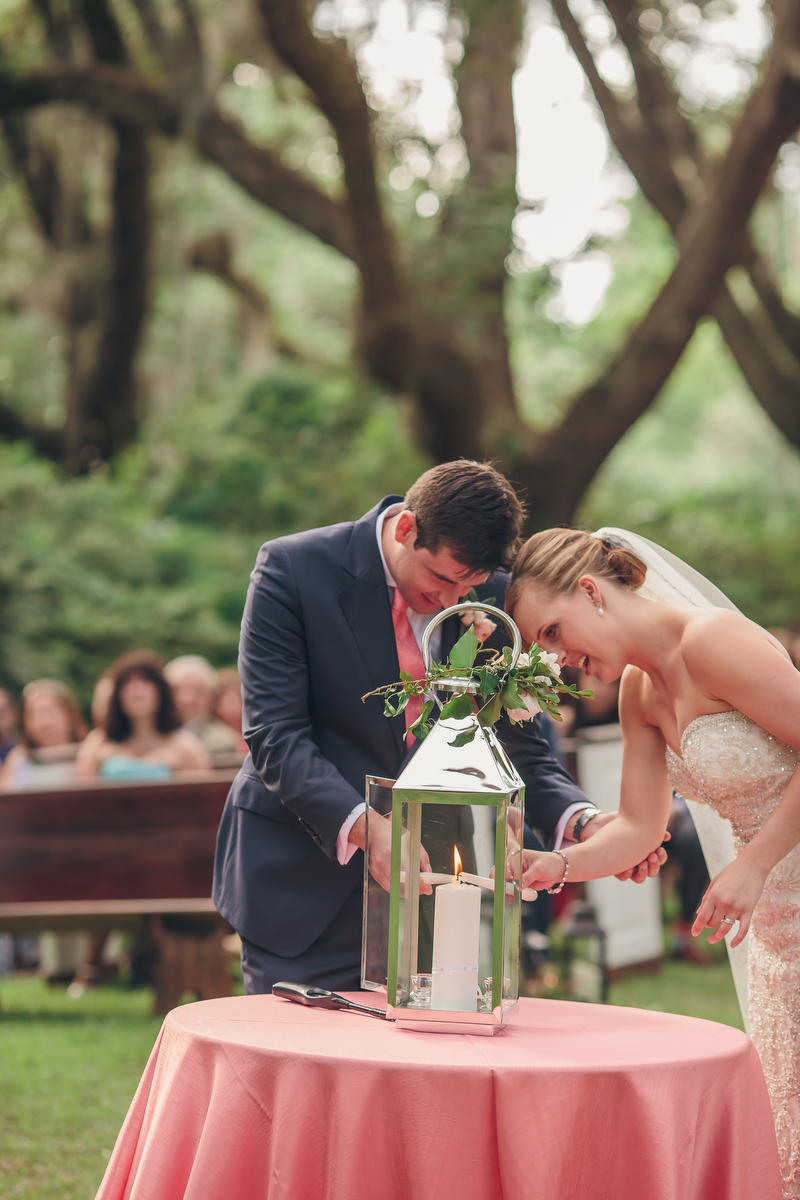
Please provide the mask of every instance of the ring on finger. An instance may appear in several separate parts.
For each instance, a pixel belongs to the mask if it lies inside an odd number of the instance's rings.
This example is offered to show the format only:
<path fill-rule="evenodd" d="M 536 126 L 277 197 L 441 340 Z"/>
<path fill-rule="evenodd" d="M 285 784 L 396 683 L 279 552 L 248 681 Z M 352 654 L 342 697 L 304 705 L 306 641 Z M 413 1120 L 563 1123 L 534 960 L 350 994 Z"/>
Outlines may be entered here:
<path fill-rule="evenodd" d="M 731 925 L 736 924 L 736 919 L 724 916 L 720 918 L 720 923 L 727 923 Z"/>

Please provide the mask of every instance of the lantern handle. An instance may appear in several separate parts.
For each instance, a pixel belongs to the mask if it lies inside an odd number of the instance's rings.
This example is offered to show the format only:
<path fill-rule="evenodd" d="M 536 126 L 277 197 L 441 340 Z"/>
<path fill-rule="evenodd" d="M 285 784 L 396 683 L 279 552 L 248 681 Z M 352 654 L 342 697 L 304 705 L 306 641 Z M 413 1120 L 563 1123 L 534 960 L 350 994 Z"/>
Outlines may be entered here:
<path fill-rule="evenodd" d="M 422 636 L 421 651 L 424 665 L 426 672 L 431 668 L 430 643 L 433 632 L 440 624 L 450 616 L 468 611 L 478 611 L 495 616 L 505 623 L 513 638 L 512 659 L 509 670 L 516 666 L 522 647 L 522 637 L 516 624 L 508 614 L 495 606 L 472 601 L 467 601 L 447 608 L 437 615 L 427 626 Z"/>

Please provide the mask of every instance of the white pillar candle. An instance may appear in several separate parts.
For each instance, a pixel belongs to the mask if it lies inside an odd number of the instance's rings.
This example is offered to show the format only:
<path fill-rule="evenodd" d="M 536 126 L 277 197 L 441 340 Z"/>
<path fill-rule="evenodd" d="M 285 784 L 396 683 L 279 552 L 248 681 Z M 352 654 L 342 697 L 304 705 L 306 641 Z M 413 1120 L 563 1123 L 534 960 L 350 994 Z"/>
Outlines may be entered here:
<path fill-rule="evenodd" d="M 464 883 L 440 884 L 435 888 L 431 1009 L 467 1012 L 477 1012 L 481 895 L 481 888 Z"/>

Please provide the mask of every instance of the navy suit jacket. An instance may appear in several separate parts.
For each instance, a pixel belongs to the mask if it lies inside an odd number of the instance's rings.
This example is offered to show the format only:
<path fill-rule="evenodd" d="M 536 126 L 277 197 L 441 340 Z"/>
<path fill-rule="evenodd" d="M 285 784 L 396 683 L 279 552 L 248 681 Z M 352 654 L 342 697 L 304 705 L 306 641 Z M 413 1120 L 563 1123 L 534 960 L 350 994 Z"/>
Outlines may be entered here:
<path fill-rule="evenodd" d="M 363 798 L 367 774 L 396 779 L 406 756 L 404 717 L 386 719 L 380 699 L 361 702 L 362 695 L 400 677 L 389 595 L 375 533 L 377 514 L 403 497 L 388 496 L 360 520 L 277 538 L 261 547 L 251 579 L 242 622 L 239 657 L 244 709 L 244 735 L 250 751 L 229 792 L 218 835 L 213 896 L 217 909 L 245 939 L 279 956 L 301 955 L 319 936 L 363 879 L 363 855 L 359 850 L 345 867 L 337 863 L 336 842 L 342 824 Z M 538 721 L 515 727 L 504 717 L 496 729 L 526 785 L 526 819 L 547 845 L 567 805 L 587 800 L 538 735 Z M 501 608 L 509 576 L 499 572 L 477 592 L 484 598 L 494 594 Z M 442 658 L 446 655 L 463 629 L 456 615 L 442 625 Z"/>

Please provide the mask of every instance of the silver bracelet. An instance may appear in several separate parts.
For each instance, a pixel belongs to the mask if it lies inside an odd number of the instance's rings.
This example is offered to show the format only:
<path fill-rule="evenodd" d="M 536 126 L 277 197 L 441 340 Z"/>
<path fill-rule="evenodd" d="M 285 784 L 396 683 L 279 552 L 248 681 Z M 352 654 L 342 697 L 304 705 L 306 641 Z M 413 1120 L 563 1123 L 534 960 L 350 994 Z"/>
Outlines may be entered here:
<path fill-rule="evenodd" d="M 552 895 L 558 894 L 563 888 L 567 880 L 570 865 L 567 855 L 561 850 L 552 851 L 563 858 L 565 865 L 563 877 L 557 886 L 547 888 L 546 891 Z"/>

